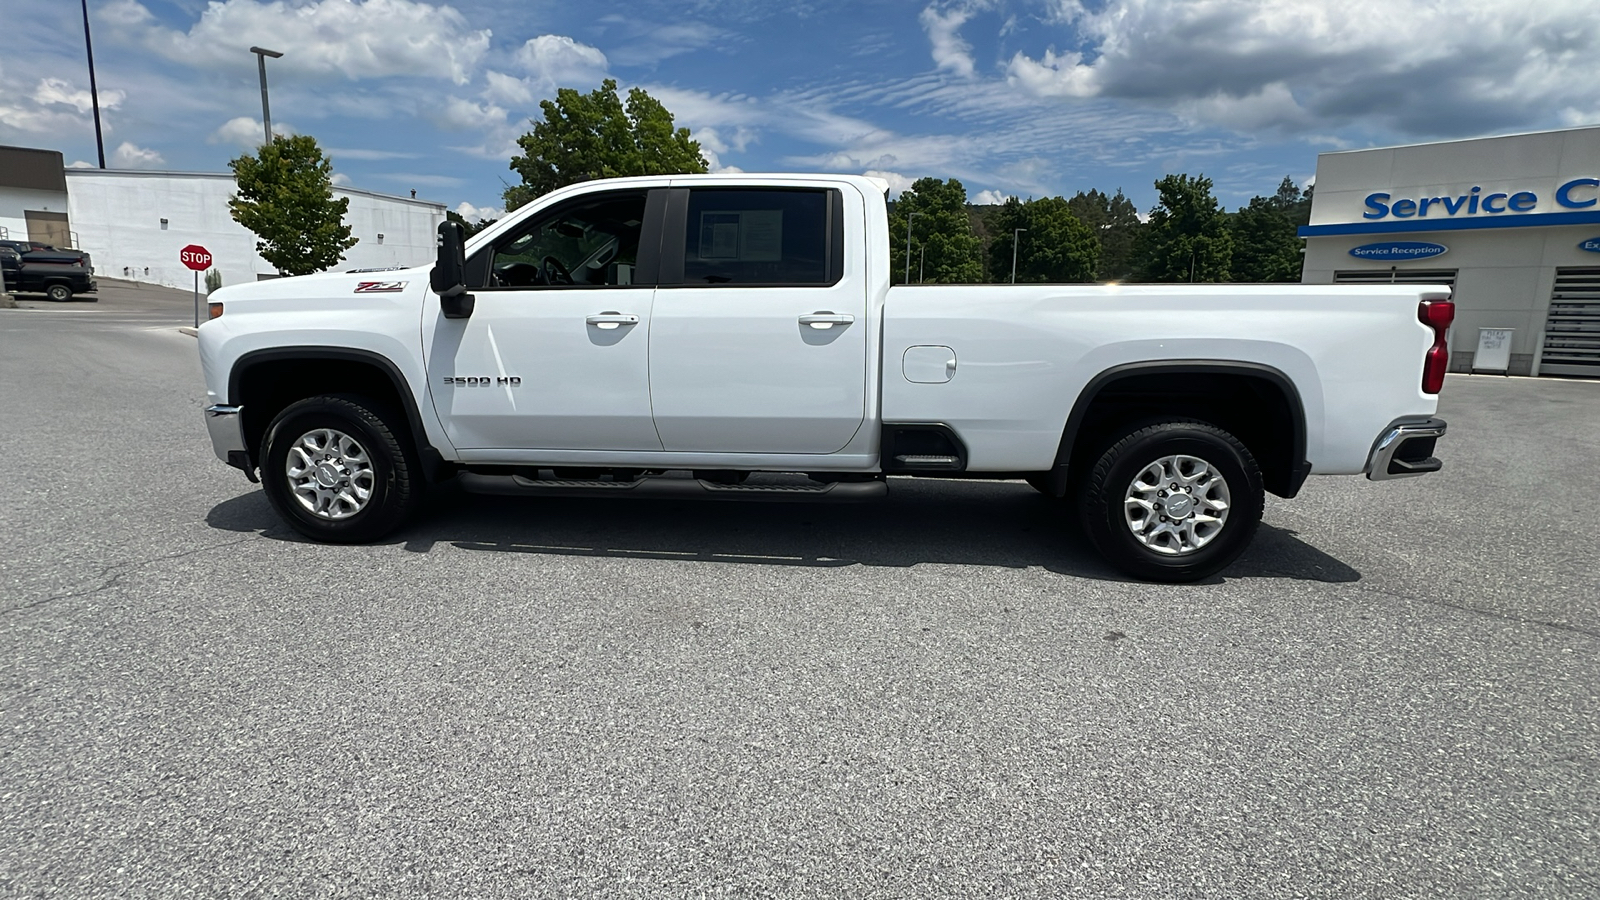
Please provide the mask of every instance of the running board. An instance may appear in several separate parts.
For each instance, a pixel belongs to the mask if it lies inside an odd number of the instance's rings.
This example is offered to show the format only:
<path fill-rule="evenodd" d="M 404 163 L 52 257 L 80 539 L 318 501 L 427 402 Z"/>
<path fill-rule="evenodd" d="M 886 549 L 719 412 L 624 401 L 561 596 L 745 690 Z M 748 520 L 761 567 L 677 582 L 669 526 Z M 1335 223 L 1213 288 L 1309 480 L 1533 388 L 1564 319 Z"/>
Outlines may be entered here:
<path fill-rule="evenodd" d="M 874 500 L 888 496 L 887 483 L 882 480 L 796 485 L 726 485 L 693 478 L 647 477 L 630 482 L 561 480 L 531 480 L 520 475 L 500 476 L 463 473 L 457 479 L 462 489 L 470 493 L 519 496 L 578 497 L 609 496 L 654 499 L 702 499 L 783 502 L 856 502 Z"/>

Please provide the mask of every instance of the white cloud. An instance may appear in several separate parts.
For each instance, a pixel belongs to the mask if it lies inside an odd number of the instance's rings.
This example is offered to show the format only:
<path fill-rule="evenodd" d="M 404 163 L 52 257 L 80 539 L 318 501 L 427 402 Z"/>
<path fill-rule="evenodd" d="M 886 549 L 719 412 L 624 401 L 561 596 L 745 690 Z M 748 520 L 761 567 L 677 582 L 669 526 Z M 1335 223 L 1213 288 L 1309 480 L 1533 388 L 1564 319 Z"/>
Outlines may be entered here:
<path fill-rule="evenodd" d="M 497 220 L 505 215 L 505 210 L 500 207 L 488 206 L 478 207 L 467 201 L 463 201 L 457 205 L 454 211 L 469 223 L 474 223 L 480 220 Z"/>
<path fill-rule="evenodd" d="M 325 152 L 330 158 L 336 157 L 342 159 L 376 161 L 409 158 L 416 158 L 419 154 L 411 152 L 353 148 L 327 148 Z"/>
<path fill-rule="evenodd" d="M 1600 80 L 1600 23 L 1591 0 L 1460 0 L 1447 4 L 1418 0 L 1112 0 L 1091 8 L 1077 0 L 1056 0 L 1051 20 L 1064 26 L 1071 52 L 1016 53 L 1006 70 L 1010 83 L 1033 97 L 1112 97 L 1164 107 L 1193 120 L 1245 131 L 1273 129 L 1288 133 L 1348 125 L 1420 135 L 1464 135 L 1544 124 L 1555 110 L 1592 108 L 1593 85 Z"/>
<path fill-rule="evenodd" d="M 476 103 L 470 100 L 452 96 L 440 107 L 425 105 L 421 111 L 441 128 L 459 131 L 485 131 L 507 124 L 507 109 L 492 103 Z"/>
<path fill-rule="evenodd" d="M 262 121 L 246 116 L 231 119 L 215 130 L 207 139 L 208 144 L 231 144 L 251 151 L 264 143 L 264 127 Z M 291 136 L 296 133 L 294 127 L 284 122 L 275 121 L 272 126 L 273 134 L 277 136 Z"/>
<path fill-rule="evenodd" d="M 1016 195 L 1008 194 L 995 190 L 983 190 L 974 195 L 969 202 L 975 205 L 1000 205 Z"/>
<path fill-rule="evenodd" d="M 463 16 L 452 7 L 405 0 L 312 0 L 292 3 L 281 0 L 212 0 L 187 33 L 166 27 L 136 0 L 115 0 L 100 9 L 101 18 L 169 60 L 203 68 L 237 69 L 255 63 L 247 48 L 258 43 L 285 52 L 285 58 L 268 64 L 280 77 L 361 79 L 409 75 L 449 79 L 457 84 L 467 84 L 489 46 L 491 31 L 471 29 Z"/>
<path fill-rule="evenodd" d="M 597 82 L 605 77 L 608 69 L 608 62 L 605 54 L 595 47 L 584 44 L 565 36 L 545 34 L 526 41 L 515 53 L 516 60 L 537 83 L 551 87 L 572 86 Z"/>
<path fill-rule="evenodd" d="M 90 91 L 86 88 L 76 88 L 64 79 L 54 78 L 45 78 L 40 81 L 33 94 L 33 101 L 42 106 L 59 104 L 73 107 L 80 113 L 87 114 L 92 113 L 93 99 Z M 118 109 L 127 95 L 121 90 L 110 89 L 99 92 L 99 104 L 102 111 Z"/>
<path fill-rule="evenodd" d="M 971 10 L 964 8 L 958 8 L 942 14 L 930 5 L 921 12 L 919 20 L 929 38 L 932 57 L 939 69 L 947 69 L 962 77 L 972 77 L 975 68 L 970 45 L 959 36 L 959 29 L 971 16 Z"/>
<path fill-rule="evenodd" d="M 622 66 L 651 66 L 671 57 L 700 50 L 736 39 L 736 35 L 720 27 L 701 22 L 683 21 L 664 23 L 650 21 L 633 16 L 613 15 L 600 18 L 600 23 L 610 31 L 616 32 L 622 41 L 610 53 L 610 61 Z"/>
<path fill-rule="evenodd" d="M 155 150 L 139 147 L 132 143 L 125 141 L 118 146 L 112 155 L 111 167 L 123 169 L 136 168 L 155 168 L 163 165 L 165 161 L 162 155 Z"/>
<path fill-rule="evenodd" d="M 352 183 L 350 177 L 342 173 L 335 173 L 330 176 L 330 183 L 335 186 L 347 186 Z"/>
<path fill-rule="evenodd" d="M 882 179 L 888 183 L 890 197 L 896 197 L 903 192 L 910 189 L 914 180 L 897 172 L 877 170 L 867 170 L 861 173 L 866 176 Z"/>

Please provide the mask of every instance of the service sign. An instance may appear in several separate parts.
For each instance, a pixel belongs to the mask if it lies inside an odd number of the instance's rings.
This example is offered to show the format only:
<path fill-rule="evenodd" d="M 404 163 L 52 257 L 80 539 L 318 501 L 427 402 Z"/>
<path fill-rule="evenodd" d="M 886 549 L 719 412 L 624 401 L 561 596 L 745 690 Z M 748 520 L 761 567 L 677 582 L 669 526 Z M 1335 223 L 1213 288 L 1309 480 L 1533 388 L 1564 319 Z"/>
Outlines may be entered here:
<path fill-rule="evenodd" d="M 1600 253 L 1600 237 L 1596 237 L 1585 240 L 1578 245 L 1579 249 L 1590 252 Z"/>
<path fill-rule="evenodd" d="M 1425 259 L 1440 256 L 1448 251 L 1448 247 L 1436 243 L 1412 241 L 1386 241 L 1358 246 L 1348 251 L 1351 256 L 1358 258 L 1379 261 L 1395 261 Z"/>

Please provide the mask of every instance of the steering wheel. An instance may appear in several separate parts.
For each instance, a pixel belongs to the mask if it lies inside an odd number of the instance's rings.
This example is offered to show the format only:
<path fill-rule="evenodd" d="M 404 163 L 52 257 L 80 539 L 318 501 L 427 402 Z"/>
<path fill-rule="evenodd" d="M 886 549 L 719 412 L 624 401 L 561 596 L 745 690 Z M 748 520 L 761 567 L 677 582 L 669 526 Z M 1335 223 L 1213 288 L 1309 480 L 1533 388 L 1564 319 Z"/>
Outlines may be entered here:
<path fill-rule="evenodd" d="M 576 283 L 568 270 L 560 260 L 553 256 L 547 256 L 543 258 L 541 270 L 546 284 L 553 285 L 572 285 Z"/>

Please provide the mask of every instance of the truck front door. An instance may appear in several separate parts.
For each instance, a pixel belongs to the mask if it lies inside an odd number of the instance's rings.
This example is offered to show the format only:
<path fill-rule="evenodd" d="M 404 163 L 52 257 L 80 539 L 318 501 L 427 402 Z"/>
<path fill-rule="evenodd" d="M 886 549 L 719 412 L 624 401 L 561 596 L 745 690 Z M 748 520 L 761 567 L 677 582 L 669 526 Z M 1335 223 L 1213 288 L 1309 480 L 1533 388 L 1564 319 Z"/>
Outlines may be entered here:
<path fill-rule="evenodd" d="M 647 191 L 625 190 L 583 196 L 541 212 L 473 254 L 467 268 L 476 308 L 468 319 L 448 319 L 435 304 L 423 319 L 431 397 L 453 444 L 461 449 L 661 450 L 652 419 L 648 380 L 648 336 L 654 287 L 635 278 L 642 241 L 659 240 L 657 225 L 646 220 Z"/>
<path fill-rule="evenodd" d="M 845 240 L 845 221 L 860 223 L 864 215 L 861 197 L 833 188 L 673 188 L 667 203 L 662 246 L 661 285 L 656 294 L 649 337 L 650 386 L 656 427 L 666 451 L 833 454 L 846 446 L 864 422 L 868 371 L 866 279 L 860 238 Z"/>

